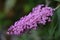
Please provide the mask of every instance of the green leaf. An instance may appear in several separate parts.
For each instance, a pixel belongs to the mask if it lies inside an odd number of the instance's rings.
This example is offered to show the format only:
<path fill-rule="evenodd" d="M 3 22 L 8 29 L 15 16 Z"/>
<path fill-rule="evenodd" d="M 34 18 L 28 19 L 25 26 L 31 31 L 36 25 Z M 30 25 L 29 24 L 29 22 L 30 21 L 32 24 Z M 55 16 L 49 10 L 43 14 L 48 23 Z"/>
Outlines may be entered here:
<path fill-rule="evenodd" d="M 57 28 L 58 26 L 56 33 L 55 34 L 55 38 L 59 38 L 60 36 L 60 8 L 56 10 L 58 17 L 58 25 Z"/>

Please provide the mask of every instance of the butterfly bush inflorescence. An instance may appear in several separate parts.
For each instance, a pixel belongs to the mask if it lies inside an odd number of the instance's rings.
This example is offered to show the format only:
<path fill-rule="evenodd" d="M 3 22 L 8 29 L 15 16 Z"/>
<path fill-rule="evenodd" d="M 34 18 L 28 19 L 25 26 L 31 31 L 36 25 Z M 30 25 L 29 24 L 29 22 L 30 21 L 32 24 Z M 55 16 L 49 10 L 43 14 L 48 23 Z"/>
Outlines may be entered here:
<path fill-rule="evenodd" d="M 47 7 L 43 5 L 39 5 L 37 6 L 31 10 L 33 11 L 28 14 L 28 15 L 21 18 L 19 19 L 21 20 L 16 21 L 14 25 L 10 26 L 10 27 L 7 32 L 7 34 L 9 34 L 13 35 L 11 34 L 18 35 L 22 34 L 25 30 L 29 30 L 32 29 L 36 30 L 37 26 L 37 24 L 41 24 L 45 25 L 47 23 L 45 22 L 50 22 L 51 20 L 51 18 L 49 18 L 53 15 L 53 11 L 54 11 L 51 7 Z"/>

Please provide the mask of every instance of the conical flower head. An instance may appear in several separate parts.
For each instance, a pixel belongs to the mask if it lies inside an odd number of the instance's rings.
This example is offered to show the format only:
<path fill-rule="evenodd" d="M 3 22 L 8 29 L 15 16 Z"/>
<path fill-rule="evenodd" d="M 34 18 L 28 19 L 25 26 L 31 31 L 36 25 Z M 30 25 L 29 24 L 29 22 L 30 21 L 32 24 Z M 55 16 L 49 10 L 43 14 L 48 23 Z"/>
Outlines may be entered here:
<path fill-rule="evenodd" d="M 50 7 L 46 7 L 43 5 L 39 5 L 37 6 L 31 10 L 33 11 L 28 14 L 28 15 L 21 18 L 19 18 L 21 19 L 17 21 L 13 24 L 15 25 L 10 26 L 10 28 L 8 30 L 7 34 L 11 34 L 12 36 L 12 34 L 16 35 L 20 35 L 24 32 L 28 30 L 34 29 L 35 31 L 37 27 L 37 24 L 41 24 L 45 25 L 47 23 L 45 22 L 50 22 L 51 20 L 51 18 L 49 18 L 53 15 L 53 11 L 55 11 Z"/>

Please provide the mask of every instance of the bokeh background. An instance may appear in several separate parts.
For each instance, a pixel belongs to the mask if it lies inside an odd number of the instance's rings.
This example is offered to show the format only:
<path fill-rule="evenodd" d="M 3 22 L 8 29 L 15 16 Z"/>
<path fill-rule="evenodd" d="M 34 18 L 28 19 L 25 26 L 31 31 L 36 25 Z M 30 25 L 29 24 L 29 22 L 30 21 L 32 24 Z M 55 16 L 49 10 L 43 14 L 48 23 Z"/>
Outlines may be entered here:
<path fill-rule="evenodd" d="M 36 29 L 35 31 L 33 30 L 29 32 L 27 32 L 20 36 L 8 35 L 7 36 L 6 32 L 10 26 L 14 24 L 14 22 L 15 22 L 21 18 L 22 17 L 29 14 L 30 11 L 31 13 L 32 8 L 40 4 L 44 4 L 44 5 L 48 4 L 50 7 L 55 8 L 60 4 L 60 0 L 0 0 L 0 40 L 60 40 L 60 8 L 59 8 L 53 12 L 55 13 L 54 14 L 52 18 L 52 22 L 48 23 L 45 24 L 47 25 L 42 26 L 44 25 L 38 25 L 37 31 Z"/>

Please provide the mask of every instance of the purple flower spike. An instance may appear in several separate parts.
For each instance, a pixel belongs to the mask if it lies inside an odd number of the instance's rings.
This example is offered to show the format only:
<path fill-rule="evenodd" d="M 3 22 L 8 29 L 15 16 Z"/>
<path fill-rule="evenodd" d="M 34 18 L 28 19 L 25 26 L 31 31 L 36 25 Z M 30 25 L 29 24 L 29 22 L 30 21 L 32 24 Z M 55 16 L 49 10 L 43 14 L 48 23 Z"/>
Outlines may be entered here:
<path fill-rule="evenodd" d="M 44 7 L 44 5 L 39 5 L 32 9 L 32 12 L 28 13 L 30 14 L 21 18 L 19 18 L 21 19 L 16 22 L 15 23 L 15 24 L 11 26 L 8 30 L 7 34 L 13 35 L 12 34 L 16 35 L 20 35 L 24 32 L 28 30 L 34 29 L 35 31 L 37 27 L 37 24 L 41 24 L 45 25 L 47 21 L 50 22 L 51 20 L 51 18 L 49 18 L 53 15 L 53 11 L 55 11 L 50 7 Z"/>

